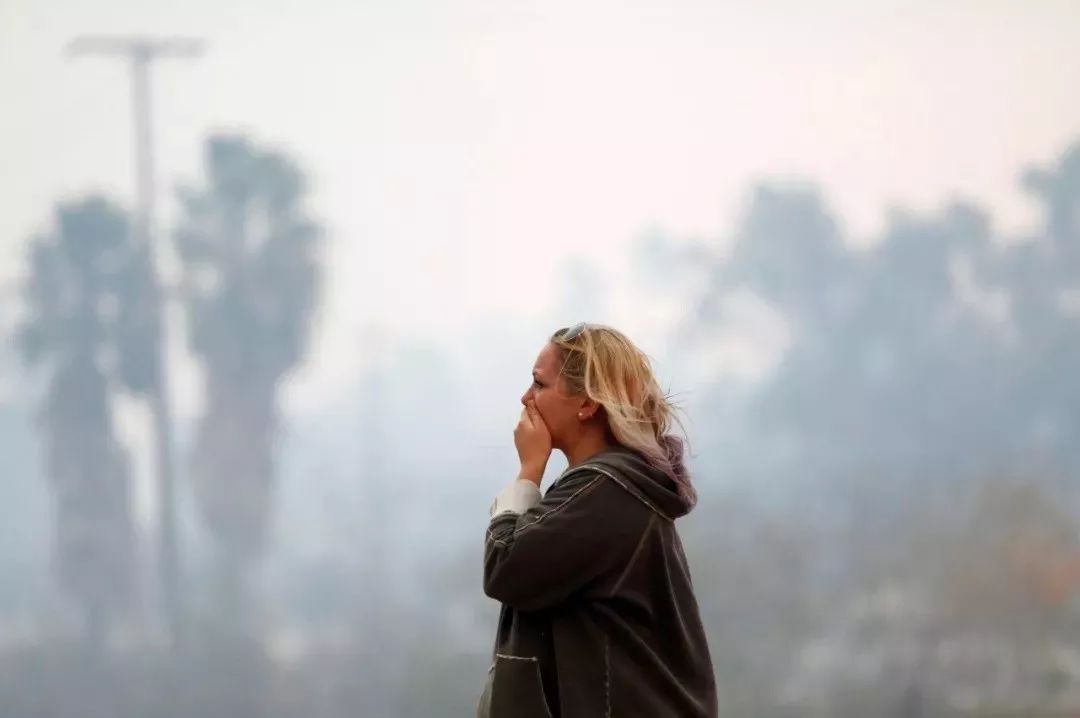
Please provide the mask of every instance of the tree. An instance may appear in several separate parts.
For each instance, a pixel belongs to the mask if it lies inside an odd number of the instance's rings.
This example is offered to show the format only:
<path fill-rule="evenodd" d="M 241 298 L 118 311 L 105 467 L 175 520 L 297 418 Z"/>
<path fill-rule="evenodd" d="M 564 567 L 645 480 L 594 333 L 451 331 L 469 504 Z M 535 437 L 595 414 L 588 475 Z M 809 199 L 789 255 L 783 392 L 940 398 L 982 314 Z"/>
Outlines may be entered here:
<path fill-rule="evenodd" d="M 192 449 L 192 479 L 199 507 L 222 552 L 225 600 L 238 601 L 243 569 L 264 547 L 274 478 L 274 445 L 279 425 L 278 396 L 282 380 L 303 358 L 319 280 L 318 251 L 321 229 L 303 212 L 304 177 L 291 160 L 275 152 L 260 149 L 243 137 L 214 136 L 205 145 L 205 187 L 182 190 L 183 219 L 174 236 L 183 267 L 182 294 L 188 310 L 189 344 L 204 368 L 206 400 Z"/>
<path fill-rule="evenodd" d="M 1017 381 L 1015 398 L 1032 426 L 1025 427 L 1024 439 L 1041 444 L 1040 448 L 1062 459 L 1070 472 L 1080 470 L 1080 422 L 1075 408 L 1080 402 L 1080 381 L 1075 380 L 1075 368 L 1080 360 L 1080 196 L 1080 143 L 1076 143 L 1064 153 L 1056 166 L 1031 170 L 1024 176 L 1024 186 L 1043 204 L 1044 222 L 1041 234 L 1029 241 L 1014 245 L 987 274 L 1003 285 L 1010 299 L 1011 317 L 1016 334 L 1014 357 Z"/>
<path fill-rule="evenodd" d="M 110 619 L 125 609 L 132 594 L 134 534 L 129 495 L 129 470 L 127 454 L 114 435 L 111 393 L 127 385 L 137 362 L 130 354 L 132 347 L 131 306 L 138 300 L 147 267 L 144 254 L 134 245 L 124 211 L 104 199 L 92 197 L 58 206 L 56 229 L 31 241 L 27 293 L 28 316 L 18 330 L 23 359 L 28 365 L 45 367 L 52 372 L 39 414 L 45 447 L 45 465 L 56 499 L 55 561 L 60 580 L 82 606 L 86 640 L 99 649 Z"/>

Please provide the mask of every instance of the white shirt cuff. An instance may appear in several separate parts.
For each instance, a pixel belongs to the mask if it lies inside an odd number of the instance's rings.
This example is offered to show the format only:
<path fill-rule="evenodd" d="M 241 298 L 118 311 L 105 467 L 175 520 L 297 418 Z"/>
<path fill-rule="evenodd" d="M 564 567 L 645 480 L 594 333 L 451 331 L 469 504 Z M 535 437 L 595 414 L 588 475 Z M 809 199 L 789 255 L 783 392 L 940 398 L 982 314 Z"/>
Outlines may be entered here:
<path fill-rule="evenodd" d="M 489 513 L 491 517 L 504 512 L 511 512 L 517 514 L 522 514 L 539 503 L 541 499 L 540 489 L 534 482 L 523 479 L 517 479 L 499 493 L 489 509 Z"/>

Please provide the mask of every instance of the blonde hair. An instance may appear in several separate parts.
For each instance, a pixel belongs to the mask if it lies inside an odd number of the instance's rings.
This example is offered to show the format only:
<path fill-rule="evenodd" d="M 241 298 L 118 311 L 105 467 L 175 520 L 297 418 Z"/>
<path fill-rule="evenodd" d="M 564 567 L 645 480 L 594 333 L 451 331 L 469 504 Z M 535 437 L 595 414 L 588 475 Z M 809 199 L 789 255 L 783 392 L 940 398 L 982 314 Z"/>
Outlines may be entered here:
<path fill-rule="evenodd" d="M 684 427 L 677 414 L 677 407 L 662 390 L 654 374 L 650 359 L 621 332 L 603 325 L 588 324 L 557 330 L 549 340 L 560 349 L 562 356 L 561 376 L 572 394 L 583 393 L 603 407 L 609 431 L 617 443 L 640 453 L 650 464 L 666 473 L 676 484 L 679 492 L 690 508 L 696 504 L 697 496 L 684 463 Z M 682 435 L 675 435 L 676 427 Z"/>

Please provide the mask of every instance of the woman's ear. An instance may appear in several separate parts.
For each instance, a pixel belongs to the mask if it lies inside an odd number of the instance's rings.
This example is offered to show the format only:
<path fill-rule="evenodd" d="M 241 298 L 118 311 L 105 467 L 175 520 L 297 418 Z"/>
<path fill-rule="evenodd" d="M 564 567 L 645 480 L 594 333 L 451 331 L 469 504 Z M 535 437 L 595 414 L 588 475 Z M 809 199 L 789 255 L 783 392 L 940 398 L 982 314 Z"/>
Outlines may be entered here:
<path fill-rule="evenodd" d="M 585 421 L 592 418 L 600 408 L 600 404 L 591 398 L 586 396 L 582 401 L 581 405 L 578 411 L 578 416 L 579 420 Z"/>

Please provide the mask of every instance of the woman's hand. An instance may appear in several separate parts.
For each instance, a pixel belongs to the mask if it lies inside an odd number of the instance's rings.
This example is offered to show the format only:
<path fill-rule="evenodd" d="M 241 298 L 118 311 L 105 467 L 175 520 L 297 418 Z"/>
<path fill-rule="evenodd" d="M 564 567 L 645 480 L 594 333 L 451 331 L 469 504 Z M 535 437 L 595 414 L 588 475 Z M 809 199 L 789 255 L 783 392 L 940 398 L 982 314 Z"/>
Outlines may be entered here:
<path fill-rule="evenodd" d="M 533 401 L 529 401 L 523 409 L 520 419 L 514 431 L 514 438 L 521 465 L 521 472 L 518 478 L 528 480 L 540 485 L 552 447 L 550 433 Z"/>

